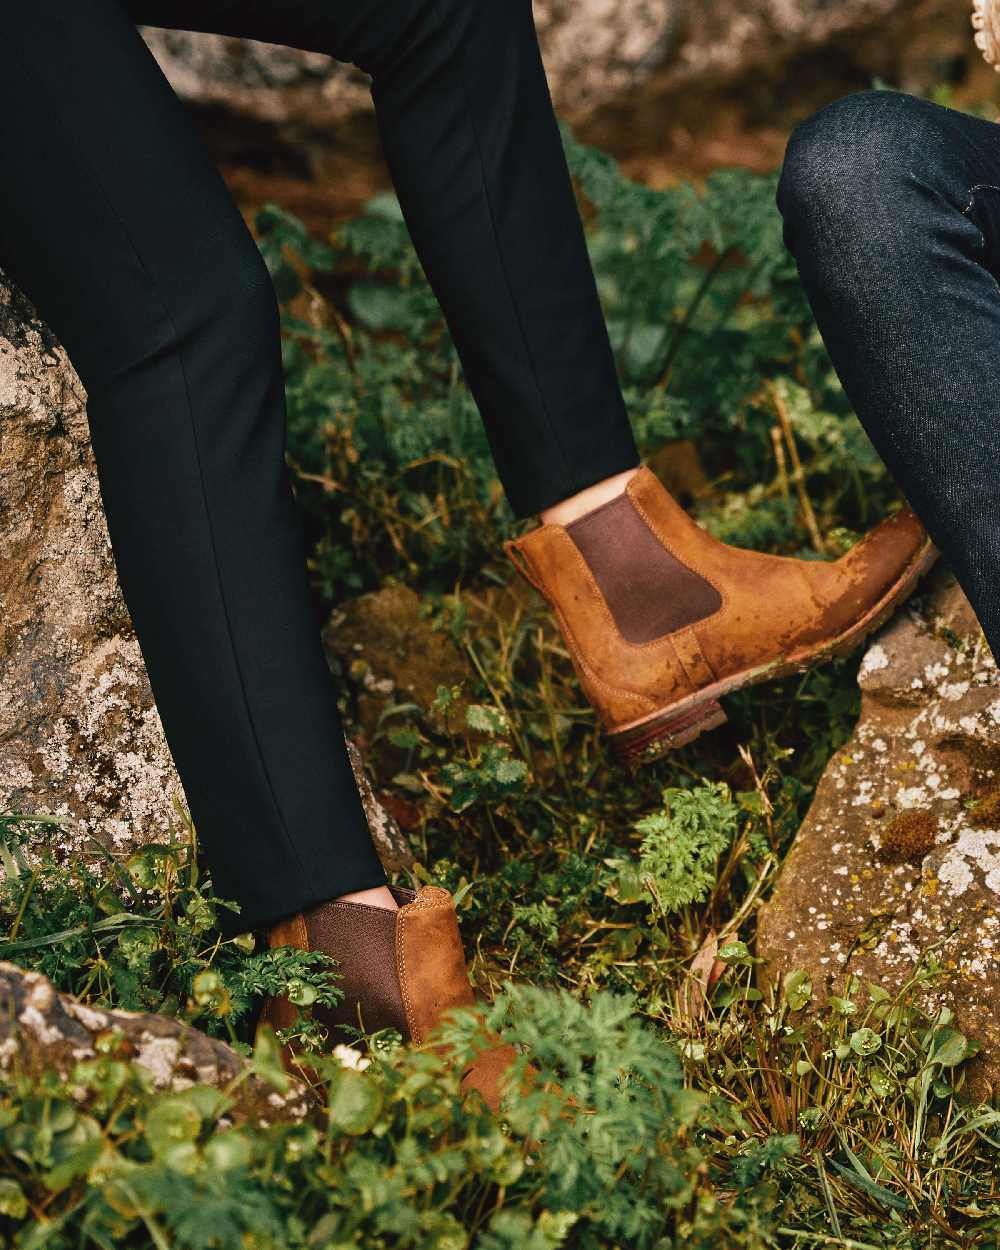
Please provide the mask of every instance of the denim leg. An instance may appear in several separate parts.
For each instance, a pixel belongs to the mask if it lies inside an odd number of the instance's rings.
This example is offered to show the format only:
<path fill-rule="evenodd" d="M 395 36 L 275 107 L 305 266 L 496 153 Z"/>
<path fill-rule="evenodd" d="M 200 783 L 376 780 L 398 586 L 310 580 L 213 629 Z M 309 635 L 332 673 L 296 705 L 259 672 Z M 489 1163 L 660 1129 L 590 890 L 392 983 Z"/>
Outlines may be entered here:
<path fill-rule="evenodd" d="M 793 131 L 777 191 L 786 237 L 834 366 L 870 438 L 968 595 L 995 655 L 1000 655 L 1000 477 L 995 466 L 1000 420 L 1000 289 L 997 282 L 1000 230 L 1000 126 L 901 93 L 876 91 L 853 94 L 821 110 Z"/>

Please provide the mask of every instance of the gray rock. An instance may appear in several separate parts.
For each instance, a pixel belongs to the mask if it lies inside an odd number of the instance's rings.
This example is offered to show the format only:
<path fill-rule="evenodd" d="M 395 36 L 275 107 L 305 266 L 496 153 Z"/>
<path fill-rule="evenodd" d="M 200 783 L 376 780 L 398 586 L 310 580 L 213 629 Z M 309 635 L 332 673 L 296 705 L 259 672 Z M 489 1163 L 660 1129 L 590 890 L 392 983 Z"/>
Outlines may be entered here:
<path fill-rule="evenodd" d="M 62 349 L 19 294 L 0 277 L 0 736 L 0 810 L 49 814 L 61 820 L 60 847 L 71 854 L 85 851 L 92 835 L 123 857 L 149 841 L 163 841 L 185 813 L 183 790 L 166 743 L 140 651 L 118 584 L 90 446 L 83 390 Z M 391 870 L 411 861 L 410 851 L 395 822 L 375 799 L 356 751 L 353 760 L 378 848 Z"/>
<path fill-rule="evenodd" d="M 810 972 L 819 1001 L 831 992 L 842 993 L 849 977 L 873 983 L 894 994 L 935 961 L 941 972 L 917 987 L 917 996 L 930 1011 L 950 1007 L 961 1030 L 983 1044 L 972 1071 L 978 1092 L 987 1096 L 1000 1085 L 1000 674 L 967 600 L 945 568 L 939 567 L 926 584 L 926 593 L 900 614 L 868 647 L 859 669 L 863 708 L 853 737 L 830 761 L 770 899 L 758 917 L 758 952 L 765 960 L 765 980 L 772 981 L 799 967 Z"/>
<path fill-rule="evenodd" d="M 326 125 L 370 108 L 369 79 L 360 69 L 320 54 L 215 35 L 145 28 L 143 35 L 181 98 L 203 103 L 219 104 L 270 122 L 300 122 L 311 127 Z M 652 73 L 671 48 L 688 6 L 687 0 L 591 0 L 585 3 L 550 0 L 536 5 L 536 18 L 553 89 L 562 104 L 583 105 L 608 100 Z"/>
<path fill-rule="evenodd" d="M 246 1069 L 247 1061 L 229 1046 L 172 1017 L 93 1008 L 55 990 L 49 980 L 39 973 L 27 972 L 10 963 L 0 961 L 0 1067 L 33 1076 L 54 1070 L 64 1077 L 70 1076 L 76 1063 L 112 1053 L 118 1058 L 131 1060 L 150 1072 L 154 1088 L 180 1090 L 197 1083 L 224 1088 Z M 292 1077 L 282 1093 L 255 1075 L 248 1075 L 233 1088 L 233 1104 L 227 1114 L 232 1121 L 250 1120 L 256 1123 L 304 1119 L 315 1107 L 315 1100 L 306 1087 Z"/>

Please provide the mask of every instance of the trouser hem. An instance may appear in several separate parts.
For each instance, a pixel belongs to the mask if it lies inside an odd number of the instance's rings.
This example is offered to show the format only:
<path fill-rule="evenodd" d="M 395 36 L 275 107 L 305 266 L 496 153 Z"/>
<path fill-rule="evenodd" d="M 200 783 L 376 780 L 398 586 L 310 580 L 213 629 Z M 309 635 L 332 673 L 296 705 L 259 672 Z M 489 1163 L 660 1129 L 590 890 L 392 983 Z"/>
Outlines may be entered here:
<path fill-rule="evenodd" d="M 388 880 L 385 871 L 376 859 L 374 866 L 360 867 L 354 872 L 338 871 L 318 880 L 292 882 L 270 893 L 267 898 L 258 898 L 243 906 L 239 913 L 219 911 L 219 928 L 225 938 L 229 939 L 244 933 L 267 929 L 291 915 L 345 894 L 385 886 Z"/>
<path fill-rule="evenodd" d="M 641 461 L 636 444 L 632 441 L 616 449 L 609 446 L 607 454 L 602 456 L 599 462 L 592 462 L 581 466 L 569 477 L 539 479 L 526 490 L 513 491 L 506 488 L 508 500 L 517 519 L 526 519 L 616 474 L 639 467 Z"/>

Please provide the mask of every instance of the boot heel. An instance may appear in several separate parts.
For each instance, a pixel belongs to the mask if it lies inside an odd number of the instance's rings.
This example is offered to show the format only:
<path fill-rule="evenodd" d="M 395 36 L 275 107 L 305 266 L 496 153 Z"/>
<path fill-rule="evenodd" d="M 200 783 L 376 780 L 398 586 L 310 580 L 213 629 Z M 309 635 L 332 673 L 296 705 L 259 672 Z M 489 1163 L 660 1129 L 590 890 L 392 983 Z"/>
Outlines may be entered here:
<path fill-rule="evenodd" d="M 726 722 L 727 715 L 717 700 L 709 699 L 680 713 L 664 713 L 629 730 L 609 735 L 612 748 L 622 762 L 634 768 L 661 758 L 672 750 L 687 744 L 703 733 L 718 727 Z"/>

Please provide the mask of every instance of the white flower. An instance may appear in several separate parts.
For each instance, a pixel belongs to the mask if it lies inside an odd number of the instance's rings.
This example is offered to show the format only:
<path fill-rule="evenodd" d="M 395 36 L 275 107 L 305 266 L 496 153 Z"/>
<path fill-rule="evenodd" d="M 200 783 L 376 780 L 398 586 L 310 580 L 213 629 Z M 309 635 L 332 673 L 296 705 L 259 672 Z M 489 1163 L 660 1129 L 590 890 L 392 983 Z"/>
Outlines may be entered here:
<path fill-rule="evenodd" d="M 359 1050 L 344 1044 L 337 1044 L 333 1050 L 333 1056 L 340 1062 L 343 1067 L 357 1071 L 364 1071 L 370 1064 L 371 1060 L 363 1055 Z"/>

